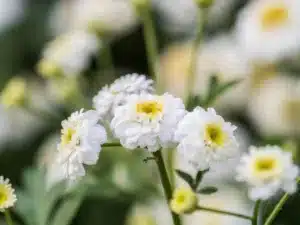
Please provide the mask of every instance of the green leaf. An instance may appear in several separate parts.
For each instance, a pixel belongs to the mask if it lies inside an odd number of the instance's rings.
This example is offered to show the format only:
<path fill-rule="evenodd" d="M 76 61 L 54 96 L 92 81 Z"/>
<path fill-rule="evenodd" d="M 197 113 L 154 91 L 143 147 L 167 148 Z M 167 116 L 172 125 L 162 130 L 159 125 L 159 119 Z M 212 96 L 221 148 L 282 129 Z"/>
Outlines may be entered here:
<path fill-rule="evenodd" d="M 194 185 L 194 181 L 192 177 L 193 176 L 191 176 L 188 174 L 180 170 L 175 170 L 178 176 L 180 177 L 188 183 L 192 189 L 194 188 L 193 183 Z"/>
<path fill-rule="evenodd" d="M 236 79 L 238 80 L 233 80 L 219 86 L 218 89 L 218 95 L 221 95 L 228 90 L 238 84 L 243 80 L 240 79 Z"/>
<path fill-rule="evenodd" d="M 196 176 L 195 183 L 195 189 L 197 189 L 197 188 L 201 182 L 205 174 L 206 173 L 210 170 L 208 169 L 204 169 L 206 170 L 202 170 L 198 171 Z"/>
<path fill-rule="evenodd" d="M 202 100 L 201 96 L 197 95 L 199 96 L 189 96 L 186 106 L 187 110 L 193 110 L 196 106 L 201 105 L 202 105 L 203 99 Z"/>
<path fill-rule="evenodd" d="M 218 191 L 219 190 L 215 187 L 208 186 L 206 187 L 205 187 L 199 190 L 198 193 L 207 195 L 212 194 Z"/>
<path fill-rule="evenodd" d="M 72 221 L 83 200 L 84 195 L 80 194 L 76 194 L 78 195 L 71 196 L 64 200 L 59 208 L 56 212 L 51 223 L 49 224 L 54 225 L 69 225 Z"/>

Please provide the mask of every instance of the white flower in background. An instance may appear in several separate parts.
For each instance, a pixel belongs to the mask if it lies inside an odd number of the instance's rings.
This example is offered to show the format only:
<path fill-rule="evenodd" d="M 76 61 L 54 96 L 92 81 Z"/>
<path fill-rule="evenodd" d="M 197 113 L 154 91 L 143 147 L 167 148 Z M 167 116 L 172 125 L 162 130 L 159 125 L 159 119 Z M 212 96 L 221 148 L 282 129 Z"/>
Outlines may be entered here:
<path fill-rule="evenodd" d="M 4 31 L 10 26 L 19 22 L 23 19 L 26 5 L 26 0 L 12 0 L 8 1 L 4 0 L 0 0 L 0 32 Z"/>
<path fill-rule="evenodd" d="M 94 32 L 98 33 L 120 34 L 125 32 L 129 30 L 137 24 L 137 18 L 136 16 L 130 0 L 75 0 L 71 9 L 72 24 L 71 27 L 82 29 L 87 29 Z"/>
<path fill-rule="evenodd" d="M 194 32 L 197 26 L 197 19 L 198 9 L 194 1 L 195 0 L 153 0 L 153 7 L 157 9 L 159 13 L 159 17 L 161 18 L 162 24 L 167 31 L 173 34 L 192 33 Z M 224 18 L 229 16 L 232 9 L 236 0 L 215 0 L 209 13 L 208 23 L 212 25 L 221 23 L 225 21 Z"/>
<path fill-rule="evenodd" d="M 265 200 L 273 196 L 281 189 L 289 193 L 294 193 L 297 188 L 297 184 L 296 179 L 299 172 L 297 166 L 293 164 L 292 157 L 290 153 L 284 151 L 280 148 L 276 146 L 257 147 L 250 147 L 250 153 L 242 157 L 240 165 L 237 168 L 237 180 L 246 182 L 249 186 L 249 199 L 256 200 L 260 199 Z"/>
<path fill-rule="evenodd" d="M 167 148 L 174 145 L 174 133 L 178 123 L 182 119 L 185 114 L 185 110 L 184 105 L 181 99 L 173 97 L 173 96 L 167 93 L 161 96 L 148 94 L 134 95 L 129 96 L 126 104 L 116 108 L 114 117 L 111 123 L 111 127 L 116 137 L 120 139 L 121 143 L 127 149 L 144 148 L 151 152 L 157 151 L 161 148 Z"/>
<path fill-rule="evenodd" d="M 240 80 L 240 83 L 228 90 L 221 96 L 217 100 L 215 103 L 217 109 L 223 112 L 238 110 L 245 108 L 249 94 L 250 82 L 250 77 L 253 71 L 252 67 L 249 62 L 245 58 L 238 45 L 234 37 L 230 34 L 223 34 L 203 44 L 199 51 L 197 66 L 197 73 L 193 92 L 201 96 L 205 96 L 208 92 L 210 76 L 216 75 L 220 83 L 224 83 L 236 80 Z"/>
<path fill-rule="evenodd" d="M 128 74 L 116 80 L 109 86 L 103 87 L 93 99 L 93 105 L 101 117 L 105 117 L 111 119 L 114 113 L 114 109 L 118 106 L 125 104 L 128 97 L 133 94 L 148 93 L 153 93 L 154 90 L 153 85 L 153 80 L 147 79 L 145 75 L 132 74 Z"/>
<path fill-rule="evenodd" d="M 74 76 L 78 75 L 85 69 L 86 69 L 90 61 L 91 56 L 96 54 L 101 44 L 96 36 L 83 31 L 76 30 L 60 36 L 54 40 L 50 42 L 46 47 L 43 52 L 42 58 L 37 66 L 38 72 L 42 75 L 46 77 L 53 77 L 59 75 Z"/>
<path fill-rule="evenodd" d="M 227 160 L 235 156 L 238 148 L 234 133 L 236 127 L 225 121 L 221 116 L 217 115 L 214 109 L 210 108 L 206 111 L 199 107 L 188 113 L 180 122 L 174 137 L 179 143 L 177 149 L 181 155 L 197 169 L 203 169 L 208 167 L 216 162 Z"/>
<path fill-rule="evenodd" d="M 15 193 L 14 194 L 15 190 L 12 187 L 10 183 L 9 184 L 9 179 L 6 179 L 2 176 L 0 176 L 0 212 L 4 212 L 7 209 L 14 206 L 14 205 L 17 200 Z"/>
<path fill-rule="evenodd" d="M 244 48 L 246 54 L 251 60 L 272 62 L 297 54 L 300 49 L 299 38 L 300 40 L 300 19 L 299 15 L 300 11 L 300 2 L 297 0 L 260 0 L 258 1 L 251 1 L 240 14 L 238 18 L 236 31 L 241 47 Z"/>
<path fill-rule="evenodd" d="M 78 176 L 82 176 L 86 173 L 82 164 L 91 165 L 96 164 L 101 149 L 101 145 L 107 141 L 107 135 L 105 129 L 98 122 L 98 116 L 97 112 L 92 110 L 84 112 L 82 110 L 73 113 L 68 119 L 62 122 L 61 140 L 58 146 L 58 162 L 62 164 L 63 169 L 62 173 L 64 173 L 69 179 L 74 179 Z"/>
<path fill-rule="evenodd" d="M 300 81 L 289 74 L 281 74 L 277 73 L 273 78 L 269 78 L 268 80 L 261 84 L 259 88 L 253 90 L 250 99 L 248 107 L 248 111 L 250 118 L 254 123 L 254 125 L 258 128 L 259 132 L 265 136 L 292 136 L 300 134 Z"/>

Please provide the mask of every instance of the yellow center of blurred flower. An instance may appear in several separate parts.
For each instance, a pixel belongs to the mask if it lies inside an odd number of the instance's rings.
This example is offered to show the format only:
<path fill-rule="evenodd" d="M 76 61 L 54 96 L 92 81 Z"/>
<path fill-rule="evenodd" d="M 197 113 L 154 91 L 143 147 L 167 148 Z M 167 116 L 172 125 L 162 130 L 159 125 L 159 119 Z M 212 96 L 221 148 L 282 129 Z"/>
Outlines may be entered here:
<path fill-rule="evenodd" d="M 206 144 L 213 147 L 216 146 L 223 146 L 225 142 L 226 138 L 226 134 L 223 132 L 222 127 L 218 124 L 207 124 L 205 128 L 205 138 Z"/>
<path fill-rule="evenodd" d="M 263 10 L 261 14 L 261 25 L 263 29 L 264 30 L 268 30 L 273 29 L 277 27 L 279 27 L 283 25 L 287 22 L 289 14 L 287 7 L 283 4 L 279 4 L 275 5 L 269 6 L 264 9 Z"/>
<path fill-rule="evenodd" d="M 76 131 L 74 129 L 70 128 L 69 128 L 65 130 L 64 130 L 62 134 L 61 141 L 63 145 L 66 145 L 70 143 L 72 139 L 72 138 Z"/>
<path fill-rule="evenodd" d="M 160 103 L 156 101 L 145 101 L 137 104 L 136 109 L 137 113 L 140 113 L 145 114 L 150 118 L 154 118 L 158 115 L 163 111 L 163 105 Z"/>
<path fill-rule="evenodd" d="M 197 205 L 197 197 L 195 193 L 189 188 L 179 188 L 174 191 L 172 201 L 171 199 L 170 206 L 172 210 L 172 211 L 178 214 L 186 213 L 190 213 L 195 210 L 195 209 Z"/>
<path fill-rule="evenodd" d="M 24 79 L 20 77 L 15 77 L 17 78 L 12 78 L 5 87 L 2 92 L 1 97 L 1 101 L 4 106 L 8 108 L 11 107 L 18 107 L 24 104 L 26 95 L 26 83 Z"/>
<path fill-rule="evenodd" d="M 8 195 L 6 186 L 2 184 L 1 186 L 0 184 L 0 206 L 4 204 L 8 199 Z"/>
<path fill-rule="evenodd" d="M 280 175 L 282 171 L 282 167 L 279 165 L 281 165 L 277 159 L 277 158 L 270 156 L 259 156 L 254 162 L 254 172 L 255 176 L 261 178 L 259 179 L 268 180 L 274 178 Z"/>

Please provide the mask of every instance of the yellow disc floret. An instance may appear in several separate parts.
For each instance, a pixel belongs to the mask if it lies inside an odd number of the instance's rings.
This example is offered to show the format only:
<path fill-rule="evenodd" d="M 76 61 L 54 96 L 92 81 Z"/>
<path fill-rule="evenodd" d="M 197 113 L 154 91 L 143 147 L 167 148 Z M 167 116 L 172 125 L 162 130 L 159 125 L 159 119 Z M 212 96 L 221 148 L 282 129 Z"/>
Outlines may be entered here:
<path fill-rule="evenodd" d="M 160 114 L 161 114 L 163 110 L 163 106 L 160 102 L 154 101 L 143 101 L 145 102 L 141 102 L 136 105 L 136 109 L 137 113 L 146 115 L 148 117 L 151 119 L 155 118 L 156 117 Z"/>
<path fill-rule="evenodd" d="M 75 130 L 71 128 L 66 128 L 68 129 L 62 130 L 61 143 L 64 145 L 66 145 L 70 143 L 76 131 Z"/>
<path fill-rule="evenodd" d="M 12 207 L 17 199 L 16 198 L 15 193 L 14 195 L 14 190 L 11 186 L 8 179 L 4 179 L 3 176 L 0 176 L 0 210 L 1 212 L 5 211 L 5 209 Z"/>
<path fill-rule="evenodd" d="M 277 177 L 282 173 L 283 168 L 281 164 L 277 158 L 272 156 L 273 155 L 265 155 L 267 156 L 262 155 L 260 156 L 258 156 L 253 162 L 253 174 L 261 179 L 266 181 Z"/>
<path fill-rule="evenodd" d="M 277 4 L 269 6 L 268 6 L 263 9 L 261 13 L 261 26 L 263 30 L 267 30 L 272 29 L 279 27 L 283 25 L 288 21 L 289 13 L 287 7 L 283 4 Z"/>
<path fill-rule="evenodd" d="M 219 147 L 223 146 L 226 140 L 226 134 L 223 132 L 222 127 L 221 125 L 214 123 L 209 123 L 211 124 L 207 124 L 205 128 L 205 140 L 206 144 L 212 147 Z"/>
<path fill-rule="evenodd" d="M 189 188 L 179 188 L 174 191 L 172 201 L 171 199 L 170 206 L 172 211 L 178 214 L 189 213 L 193 212 L 196 208 L 197 204 L 197 197 L 195 193 Z"/>

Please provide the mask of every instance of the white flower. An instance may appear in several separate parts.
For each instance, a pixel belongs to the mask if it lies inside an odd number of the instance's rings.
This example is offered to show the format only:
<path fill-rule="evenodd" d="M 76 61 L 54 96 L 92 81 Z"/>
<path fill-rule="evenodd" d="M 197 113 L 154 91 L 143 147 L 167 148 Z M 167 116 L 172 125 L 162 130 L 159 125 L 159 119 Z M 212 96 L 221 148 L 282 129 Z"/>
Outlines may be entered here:
<path fill-rule="evenodd" d="M 76 28 L 83 29 L 88 29 L 91 31 L 99 32 L 100 33 L 107 32 L 110 34 L 118 34 L 123 33 L 133 27 L 137 24 L 137 18 L 134 10 L 129 0 L 123 0 L 119 1 L 111 0 L 75 0 L 72 8 L 71 9 L 72 24 L 71 26 Z"/>
<path fill-rule="evenodd" d="M 180 154 L 197 169 L 201 169 L 209 167 L 215 162 L 226 160 L 233 157 L 237 154 L 237 143 L 233 133 L 236 127 L 225 121 L 221 116 L 217 115 L 214 109 L 210 108 L 206 111 L 198 106 L 191 112 L 186 115 L 180 122 L 174 137 L 179 143 L 177 148 Z"/>
<path fill-rule="evenodd" d="M 0 212 L 2 212 L 11 207 L 14 206 L 14 205 L 17 200 L 15 193 L 14 194 L 15 190 L 12 187 L 10 183 L 9 184 L 9 179 L 6 179 L 2 176 L 0 176 Z"/>
<path fill-rule="evenodd" d="M 93 165 L 97 162 L 99 153 L 101 149 L 101 145 L 107 141 L 107 135 L 105 129 L 98 122 L 98 116 L 97 112 L 92 110 L 84 112 L 82 110 L 73 113 L 68 119 L 62 122 L 61 140 L 58 146 L 58 161 L 62 166 L 62 173 L 71 179 L 74 179 L 78 176 L 83 176 L 85 172 L 83 164 L 89 165 Z"/>
<path fill-rule="evenodd" d="M 101 117 L 105 117 L 109 119 L 113 118 L 114 110 L 116 107 L 124 104 L 128 96 L 134 94 L 147 93 L 151 93 L 154 91 L 153 84 L 153 80 L 147 79 L 144 75 L 132 74 L 128 74 L 114 81 L 114 83 L 109 86 L 103 87 L 93 99 L 93 103 L 94 107 L 97 111 Z"/>
<path fill-rule="evenodd" d="M 300 135 L 300 81 L 289 74 L 282 74 L 276 73 L 274 77 L 269 79 L 263 83 L 258 88 L 253 90 L 248 107 L 248 112 L 251 119 L 262 135 L 270 137 L 275 136 L 280 136 L 287 137 Z"/>
<path fill-rule="evenodd" d="M 161 96 L 147 94 L 135 95 L 129 96 L 126 104 L 117 108 L 116 108 L 114 117 L 111 123 L 111 127 L 116 137 L 120 139 L 122 145 L 128 149 L 145 148 L 151 152 L 158 151 L 161 147 L 165 148 L 173 146 L 174 142 L 174 133 L 178 123 L 185 114 L 185 109 L 182 100 L 174 97 L 167 93 Z"/>
<path fill-rule="evenodd" d="M 299 15 L 300 11 L 300 2 L 297 0 L 261 0 L 259 1 L 251 1 L 247 7 L 240 13 L 237 23 L 237 29 L 236 33 L 241 45 L 250 59 L 260 61 L 266 61 L 271 62 L 279 60 L 283 58 L 295 55 L 300 49 L 299 38 L 300 40 L 300 19 Z"/>
<path fill-rule="evenodd" d="M 260 199 L 265 200 L 273 196 L 281 189 L 289 193 L 294 193 L 297 188 L 297 184 L 296 179 L 299 172 L 297 167 L 293 164 L 292 159 L 292 155 L 289 153 L 284 151 L 280 148 L 276 146 L 257 147 L 250 147 L 250 153 L 242 157 L 240 165 L 237 168 L 237 181 L 245 181 L 250 187 L 249 196 L 252 200 L 256 200 Z"/>
<path fill-rule="evenodd" d="M 50 77 L 55 76 L 59 73 L 68 76 L 75 76 L 81 73 L 87 67 L 91 56 L 96 54 L 100 46 L 99 39 L 95 36 L 86 32 L 77 30 L 60 36 L 53 41 L 50 42 L 46 47 L 43 52 L 43 56 L 38 66 L 38 72 L 42 75 L 46 77 Z"/>

